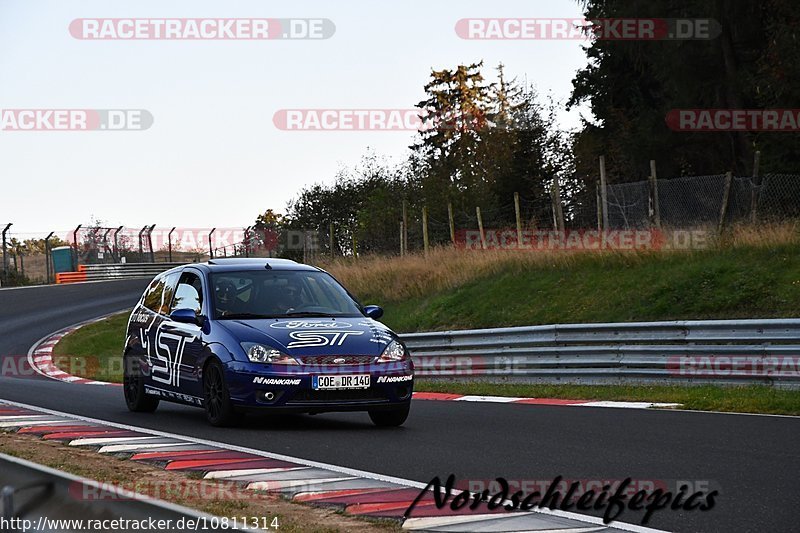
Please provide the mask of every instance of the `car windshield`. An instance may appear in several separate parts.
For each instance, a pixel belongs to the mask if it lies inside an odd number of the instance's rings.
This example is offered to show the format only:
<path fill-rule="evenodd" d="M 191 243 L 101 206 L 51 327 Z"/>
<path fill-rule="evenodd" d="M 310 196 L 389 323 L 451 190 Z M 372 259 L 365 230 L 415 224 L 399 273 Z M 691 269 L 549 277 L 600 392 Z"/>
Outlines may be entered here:
<path fill-rule="evenodd" d="M 265 270 L 261 271 L 239 271 L 215 273 L 211 275 L 211 285 L 214 296 L 214 316 L 218 319 L 242 319 L 306 317 L 362 316 L 361 309 L 340 284 L 327 273 L 316 271 L 296 271 Z"/>

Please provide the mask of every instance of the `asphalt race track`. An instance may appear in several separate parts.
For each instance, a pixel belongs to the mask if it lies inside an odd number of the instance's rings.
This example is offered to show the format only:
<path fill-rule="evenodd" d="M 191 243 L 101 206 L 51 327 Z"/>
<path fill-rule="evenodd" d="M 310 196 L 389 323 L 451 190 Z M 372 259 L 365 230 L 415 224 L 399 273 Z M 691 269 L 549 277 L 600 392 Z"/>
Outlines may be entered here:
<path fill-rule="evenodd" d="M 720 490 L 716 506 L 709 512 L 658 511 L 647 526 L 676 531 L 798 531 L 800 515 L 797 504 L 800 486 L 800 418 L 616 409 L 457 402 L 415 401 L 409 420 L 402 429 L 374 429 L 366 414 L 335 414 L 312 416 L 249 417 L 240 429 L 217 429 L 206 425 L 201 410 L 163 403 L 153 415 L 135 415 L 126 411 L 121 388 L 68 384 L 41 377 L 19 377 L 5 371 L 0 378 L 0 398 L 86 416 L 227 443 L 424 482 L 453 473 L 460 480 L 486 480 L 501 476 L 511 480 L 549 480 L 559 475 L 572 480 L 619 480 L 628 477 L 645 480 L 694 480 Z M 132 306 L 146 285 L 146 280 L 121 281 L 16 289 L 0 289 L 0 354 L 4 357 L 25 355 L 32 344 L 47 334 L 80 321 Z M 626 510 L 620 518 L 625 522 L 639 524 L 642 515 Z"/>

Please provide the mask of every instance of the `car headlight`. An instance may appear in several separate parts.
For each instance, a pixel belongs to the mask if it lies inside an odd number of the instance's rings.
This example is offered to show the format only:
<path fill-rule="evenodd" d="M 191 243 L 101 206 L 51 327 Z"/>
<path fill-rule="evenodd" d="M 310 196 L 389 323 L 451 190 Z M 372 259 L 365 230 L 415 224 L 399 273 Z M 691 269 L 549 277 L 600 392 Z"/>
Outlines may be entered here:
<path fill-rule="evenodd" d="M 289 365 L 299 365 L 298 361 L 291 357 L 273 348 L 256 343 L 243 342 L 241 345 L 250 361 L 258 363 L 278 364 Z"/>
<path fill-rule="evenodd" d="M 407 359 L 408 355 L 404 346 L 399 341 L 392 341 L 385 349 L 380 357 L 377 361 L 378 363 L 395 362 Z"/>

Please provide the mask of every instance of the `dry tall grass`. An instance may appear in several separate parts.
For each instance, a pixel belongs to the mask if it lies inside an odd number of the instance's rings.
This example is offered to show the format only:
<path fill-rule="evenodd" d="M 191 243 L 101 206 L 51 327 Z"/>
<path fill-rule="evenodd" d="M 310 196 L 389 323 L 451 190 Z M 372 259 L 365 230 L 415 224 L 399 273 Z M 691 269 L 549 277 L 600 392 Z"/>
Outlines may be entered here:
<path fill-rule="evenodd" d="M 590 251 L 529 251 L 461 250 L 448 247 L 433 248 L 428 255 L 417 253 L 404 256 L 367 256 L 356 259 L 344 258 L 320 264 L 353 292 L 363 297 L 380 297 L 381 301 L 396 301 L 408 298 L 422 298 L 428 295 L 453 289 L 475 280 L 500 274 L 545 268 L 564 269 L 580 261 L 613 261 L 618 265 L 620 258 L 629 265 L 664 254 L 693 253 L 689 251 L 618 250 Z M 722 237 L 708 240 L 708 250 L 716 250 L 734 247 L 760 247 L 800 243 L 798 223 L 794 222 L 754 228 L 748 226 L 730 228 Z"/>

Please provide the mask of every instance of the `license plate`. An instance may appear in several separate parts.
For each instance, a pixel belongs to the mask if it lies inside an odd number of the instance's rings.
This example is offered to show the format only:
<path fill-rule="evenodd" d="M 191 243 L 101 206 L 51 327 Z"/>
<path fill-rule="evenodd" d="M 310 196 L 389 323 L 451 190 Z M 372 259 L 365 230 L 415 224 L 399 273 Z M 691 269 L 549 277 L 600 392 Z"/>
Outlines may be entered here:
<path fill-rule="evenodd" d="M 364 374 L 362 375 L 319 375 L 312 376 L 312 387 L 314 390 L 335 389 L 365 389 L 370 387 L 370 374 Z"/>

